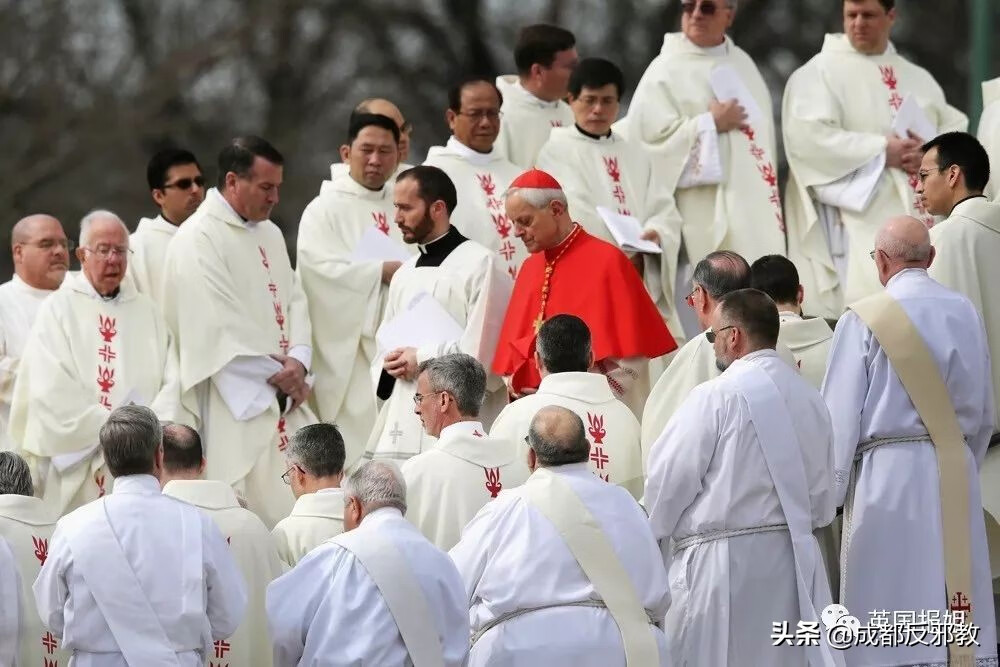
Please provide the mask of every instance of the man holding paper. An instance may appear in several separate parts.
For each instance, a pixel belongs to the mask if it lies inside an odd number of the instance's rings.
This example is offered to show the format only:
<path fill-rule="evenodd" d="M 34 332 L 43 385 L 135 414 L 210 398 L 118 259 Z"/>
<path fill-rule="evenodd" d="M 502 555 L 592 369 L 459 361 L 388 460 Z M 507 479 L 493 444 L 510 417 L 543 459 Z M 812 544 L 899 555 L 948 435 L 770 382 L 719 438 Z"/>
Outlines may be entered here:
<path fill-rule="evenodd" d="M 939 284 L 926 273 L 936 255 L 923 222 L 908 216 L 890 219 L 877 234 L 874 253 L 877 270 L 885 291 L 852 304 L 837 326 L 822 392 L 833 422 L 837 503 L 844 506 L 840 603 L 860 618 L 873 610 L 901 611 L 922 610 L 933 613 L 962 612 L 978 629 L 976 650 L 938 645 L 855 646 L 846 653 L 850 665 L 946 664 L 996 665 L 996 638 L 991 577 L 978 475 L 995 422 L 990 356 L 981 316 L 967 298 Z"/>
<path fill-rule="evenodd" d="M 684 339 L 674 303 L 676 265 L 680 244 L 681 219 L 670 191 L 660 186 L 654 179 L 650 160 L 640 142 L 627 140 L 611 128 L 617 118 L 620 100 L 625 91 L 624 75 L 616 65 L 604 59 L 588 58 L 581 61 L 571 75 L 569 100 L 575 119 L 575 126 L 553 128 L 537 159 L 538 168 L 547 171 L 562 185 L 575 220 L 590 234 L 622 248 L 643 274 L 647 288 L 676 339 Z"/>
<path fill-rule="evenodd" d="M 313 369 L 317 377 L 312 397 L 319 418 L 338 425 L 348 447 L 347 460 L 348 468 L 361 454 L 376 417 L 375 397 L 370 390 L 368 371 L 376 355 L 375 330 L 379 323 L 392 276 L 412 253 L 406 248 L 396 225 L 390 177 L 397 165 L 399 130 L 389 117 L 371 114 L 352 114 L 346 143 L 341 149 L 342 158 L 350 170 L 322 184 L 319 196 L 308 205 L 302 215 L 297 240 L 297 272 L 308 300 L 310 320 L 313 326 Z"/>
<path fill-rule="evenodd" d="M 511 281 L 501 259 L 487 248 L 466 238 L 449 220 L 458 202 L 454 184 L 442 169 L 423 164 L 401 173 L 395 185 L 396 222 L 406 243 L 417 245 L 421 254 L 408 260 L 393 278 L 388 292 L 386 310 L 375 337 L 379 349 L 371 368 L 377 397 L 384 401 L 366 446 L 364 459 L 385 458 L 403 461 L 425 450 L 434 439 L 426 434 L 414 410 L 417 370 L 421 363 L 448 353 L 463 352 L 477 358 L 485 367 L 490 368 L 499 330 L 510 297 Z M 508 400 L 501 378 L 491 375 L 487 380 L 487 392 L 480 418 L 487 428 Z"/>
<path fill-rule="evenodd" d="M 822 51 L 790 76 L 785 91 L 782 112 L 784 140 L 791 174 L 786 193 L 789 255 L 799 270 L 806 296 L 806 308 L 816 315 L 838 318 L 845 304 L 879 291 L 878 278 L 869 256 L 877 228 L 890 216 L 906 213 L 921 216 L 927 224 L 933 224 L 916 193 L 921 144 L 941 132 L 967 129 L 967 117 L 947 103 L 941 89 L 928 72 L 900 56 L 888 38 L 897 13 L 892 0 L 843 0 L 844 34 L 827 34 Z"/>
<path fill-rule="evenodd" d="M 282 182 L 283 156 L 264 139 L 250 136 L 234 138 L 219 154 L 219 187 L 211 189 L 200 207 L 177 232 L 168 249 L 161 308 L 178 342 L 182 401 L 199 410 L 207 464 L 205 477 L 229 483 L 269 528 L 288 514 L 294 498 L 281 478 L 289 435 L 303 425 L 317 421 L 305 402 L 310 394 L 311 331 L 305 295 L 290 263 L 283 233 L 269 218 Z"/>
<path fill-rule="evenodd" d="M 736 14 L 736 0 L 684 0 L 680 33 L 666 33 L 660 55 L 652 61 L 638 84 L 626 117 L 618 124 L 628 138 L 642 142 L 649 151 L 660 186 L 674 195 L 683 223 L 682 232 L 687 262 L 692 265 L 714 250 L 735 250 L 751 262 L 759 256 L 784 252 L 784 223 L 777 181 L 779 160 L 776 150 L 771 98 L 764 80 L 752 59 L 725 34 Z"/>
<path fill-rule="evenodd" d="M 493 366 L 495 372 L 506 377 L 512 392 L 519 395 L 537 390 L 541 380 L 535 360 L 535 338 L 544 321 L 553 315 L 572 314 L 583 320 L 591 331 L 596 369 L 606 376 L 613 393 L 630 407 L 639 418 L 649 387 L 649 361 L 675 350 L 677 345 L 634 268 L 620 249 L 589 234 L 570 217 L 566 195 L 558 181 L 542 170 L 531 170 L 515 178 L 506 194 L 506 210 L 514 225 L 515 234 L 532 254 L 517 279 L 509 308 L 505 316 Z"/>
<path fill-rule="evenodd" d="M 162 430 L 156 415 L 146 407 L 127 406 L 114 410 L 100 430 L 100 447 L 114 481 L 113 492 L 59 519 L 44 565 L 32 588 L 42 623 L 74 654 L 71 664 L 81 667 L 119 667 L 123 665 L 199 667 L 231 636 L 244 617 L 247 599 L 240 571 L 221 533 L 210 518 L 195 507 L 163 495 L 157 477 L 163 465 Z"/>
<path fill-rule="evenodd" d="M 608 484 L 591 473 L 587 462 L 592 450 L 581 419 L 567 407 L 547 406 L 537 413 L 530 423 L 528 464 L 533 472 L 526 483 L 515 489 L 502 491 L 497 499 L 487 504 L 465 528 L 460 542 L 449 552 L 465 583 L 473 633 L 468 666 L 517 665 L 631 667 L 679 664 L 670 662 L 667 638 L 659 627 L 670 603 L 668 581 L 659 550 L 642 509 L 624 488 Z"/>
<path fill-rule="evenodd" d="M 76 252 L 82 271 L 67 276 L 58 290 L 42 303 L 24 351 L 12 401 L 9 435 L 31 468 L 38 493 L 56 518 L 110 491 L 110 477 L 98 444 L 98 433 L 112 409 L 126 402 L 149 404 L 161 418 L 191 423 L 194 417 L 181 407 L 179 375 L 174 340 L 151 297 L 138 293 L 131 281 L 125 281 L 129 251 L 129 233 L 123 222 L 112 212 L 99 210 L 86 215 L 80 223 L 80 246 Z"/>

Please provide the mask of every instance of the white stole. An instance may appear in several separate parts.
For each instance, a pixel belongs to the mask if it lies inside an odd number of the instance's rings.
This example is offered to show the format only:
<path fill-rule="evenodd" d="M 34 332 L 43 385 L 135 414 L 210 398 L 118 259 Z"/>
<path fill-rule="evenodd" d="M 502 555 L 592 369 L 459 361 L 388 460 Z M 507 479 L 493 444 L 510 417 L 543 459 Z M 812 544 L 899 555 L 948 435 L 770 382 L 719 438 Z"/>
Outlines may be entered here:
<path fill-rule="evenodd" d="M 800 617 L 805 622 L 820 622 L 811 591 L 818 590 L 818 600 L 824 607 L 832 601 L 828 583 L 824 579 L 817 557 L 819 553 L 818 543 L 812 532 L 811 504 L 804 462 L 790 413 L 777 387 L 765 370 L 747 363 L 734 378 L 748 404 L 751 420 L 790 532 L 794 558 Z M 819 645 L 805 646 L 809 665 L 844 665 L 842 653 L 834 654 L 824 637 Z"/>
<path fill-rule="evenodd" d="M 13 564 L 9 571 L 0 570 L 0 621 L 13 619 L 13 625 L 0 628 L 0 665 L 17 665 L 19 655 L 19 643 L 21 624 L 21 610 L 20 606 L 21 590 L 21 584 L 15 556 L 6 540 L 0 535 L 0 562 L 7 562 Z"/>
<path fill-rule="evenodd" d="M 180 662 L 175 651 L 116 537 L 106 510 L 105 499 L 99 499 L 77 510 L 83 515 L 79 524 L 87 527 L 87 531 L 76 531 L 67 536 L 74 558 L 74 566 L 84 579 L 128 664 L 152 667 L 180 667 Z M 187 558 L 181 593 L 184 600 L 203 600 L 201 559 Z M 201 553 L 201 528 L 198 515 L 187 512 L 183 529 L 185 543 L 190 547 L 192 553 Z"/>
<path fill-rule="evenodd" d="M 377 587 L 393 617 L 414 667 L 439 667 L 444 665 L 443 650 L 439 632 L 434 623 L 434 617 L 426 598 L 407 561 L 394 544 L 373 531 L 360 532 L 356 530 L 338 535 L 331 540 L 357 557 Z"/>

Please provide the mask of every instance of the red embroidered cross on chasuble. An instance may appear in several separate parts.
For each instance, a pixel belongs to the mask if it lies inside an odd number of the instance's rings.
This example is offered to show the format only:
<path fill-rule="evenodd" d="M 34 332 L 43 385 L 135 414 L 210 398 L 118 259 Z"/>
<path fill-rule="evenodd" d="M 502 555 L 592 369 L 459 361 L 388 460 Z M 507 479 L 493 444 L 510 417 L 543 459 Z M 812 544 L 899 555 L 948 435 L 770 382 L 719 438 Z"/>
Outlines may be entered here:
<path fill-rule="evenodd" d="M 517 276 L 513 292 L 505 317 L 493 364 L 494 373 L 512 377 L 511 388 L 518 393 L 527 388 L 538 388 L 540 377 L 533 359 L 537 329 L 544 320 L 559 314 L 571 314 L 583 319 L 590 329 L 595 360 L 643 357 L 653 359 L 673 351 L 677 346 L 633 265 L 619 248 L 586 233 L 578 224 L 559 246 L 532 254 L 523 264 Z M 524 173 L 511 184 L 511 188 L 562 189 L 553 177 L 539 169 Z"/>

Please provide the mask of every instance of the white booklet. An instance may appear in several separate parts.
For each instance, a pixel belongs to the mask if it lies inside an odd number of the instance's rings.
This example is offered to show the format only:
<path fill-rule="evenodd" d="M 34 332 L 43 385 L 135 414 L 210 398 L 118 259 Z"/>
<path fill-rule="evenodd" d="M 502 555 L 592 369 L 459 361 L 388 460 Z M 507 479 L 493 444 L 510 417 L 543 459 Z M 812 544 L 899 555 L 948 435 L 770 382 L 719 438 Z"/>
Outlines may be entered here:
<path fill-rule="evenodd" d="M 621 214 L 605 207 L 599 206 L 595 209 L 602 218 L 611 234 L 622 249 L 629 252 L 636 252 L 648 254 L 662 254 L 662 250 L 658 244 L 652 241 L 641 239 L 642 227 L 638 219 L 633 216 Z"/>
<path fill-rule="evenodd" d="M 858 213 L 866 210 L 875 194 L 880 178 L 885 166 L 885 153 L 882 152 L 863 166 L 843 177 L 830 183 L 813 187 L 816 197 L 821 203 Z"/>
<path fill-rule="evenodd" d="M 407 309 L 381 325 L 375 335 L 380 355 L 384 355 L 393 349 L 405 347 L 421 347 L 425 345 L 434 345 L 460 339 L 464 333 L 464 329 L 433 296 L 426 292 L 420 292 L 413 299 Z"/>
<path fill-rule="evenodd" d="M 385 261 L 397 261 L 406 262 L 411 256 L 406 247 L 374 227 L 368 227 L 361 237 L 350 258 L 352 262 Z"/>
<path fill-rule="evenodd" d="M 906 94 L 897 112 L 892 124 L 892 130 L 899 137 L 903 139 L 908 138 L 908 131 L 926 143 L 938 135 L 937 129 L 917 103 L 912 94 Z"/>
<path fill-rule="evenodd" d="M 761 109 L 736 70 L 731 65 L 720 65 L 713 68 L 710 73 L 710 85 L 717 100 L 721 102 L 736 99 L 739 105 L 743 107 L 747 115 L 746 123 L 755 128 L 760 127 L 764 117 Z"/>

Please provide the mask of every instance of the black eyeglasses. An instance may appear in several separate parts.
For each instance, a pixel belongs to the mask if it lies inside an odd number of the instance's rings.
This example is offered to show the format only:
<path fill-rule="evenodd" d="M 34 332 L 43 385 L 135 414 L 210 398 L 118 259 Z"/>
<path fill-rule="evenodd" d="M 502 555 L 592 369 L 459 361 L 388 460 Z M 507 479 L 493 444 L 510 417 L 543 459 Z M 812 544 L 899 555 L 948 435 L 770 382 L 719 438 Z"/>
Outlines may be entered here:
<path fill-rule="evenodd" d="M 196 185 L 200 188 L 204 186 L 205 181 L 203 177 L 199 176 L 194 178 L 183 178 L 178 180 L 173 183 L 164 184 L 163 189 L 176 188 L 182 190 L 186 190 L 190 189 L 192 185 Z"/>
<path fill-rule="evenodd" d="M 714 16 L 718 8 L 717 4 L 710 0 L 704 0 L 700 3 L 694 2 L 695 1 L 682 2 L 681 7 L 684 14 L 693 14 L 696 8 L 700 9 L 702 15 L 707 16 Z"/>
<path fill-rule="evenodd" d="M 708 329 L 705 334 L 707 339 L 709 343 L 714 343 L 716 339 L 717 334 L 728 329 L 734 329 L 739 328 L 735 325 L 731 325 L 729 326 L 723 327 L 717 330 Z"/>

